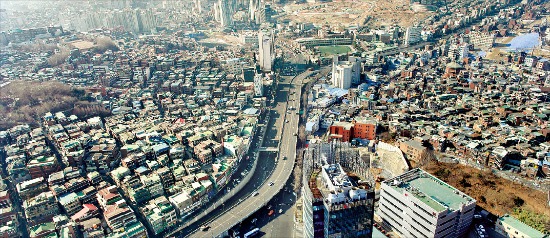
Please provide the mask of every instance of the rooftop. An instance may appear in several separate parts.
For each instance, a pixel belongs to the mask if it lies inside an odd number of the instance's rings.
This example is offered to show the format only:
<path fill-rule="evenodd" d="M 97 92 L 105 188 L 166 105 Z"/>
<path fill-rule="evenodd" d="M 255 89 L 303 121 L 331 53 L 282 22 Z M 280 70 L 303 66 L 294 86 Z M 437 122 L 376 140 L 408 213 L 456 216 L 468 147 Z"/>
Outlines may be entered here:
<path fill-rule="evenodd" d="M 363 200 L 368 198 L 368 193 L 372 190 L 368 187 L 360 186 L 347 175 L 339 164 L 327 164 L 322 167 L 320 171 L 316 170 L 312 172 L 309 182 L 309 187 L 315 199 L 324 199 L 326 203 L 333 205 L 334 204 L 338 204 L 344 202 L 351 202 L 359 200 Z"/>
<path fill-rule="evenodd" d="M 407 192 L 436 211 L 441 212 L 448 208 L 451 210 L 460 210 L 462 205 L 467 205 L 476 201 L 474 199 L 428 173 L 420 169 L 415 169 L 393 179 L 383 182 L 387 185 L 402 193 Z"/>
<path fill-rule="evenodd" d="M 529 236 L 530 237 L 544 237 L 544 234 L 537 230 L 527 225 L 513 217 L 507 214 L 498 219 L 499 221 L 508 225 Z"/>
<path fill-rule="evenodd" d="M 29 229 L 30 235 L 34 237 L 35 236 L 37 236 L 44 232 L 51 231 L 55 231 L 55 224 L 50 222 L 51 223 L 43 223 L 39 225 L 34 226 Z"/>

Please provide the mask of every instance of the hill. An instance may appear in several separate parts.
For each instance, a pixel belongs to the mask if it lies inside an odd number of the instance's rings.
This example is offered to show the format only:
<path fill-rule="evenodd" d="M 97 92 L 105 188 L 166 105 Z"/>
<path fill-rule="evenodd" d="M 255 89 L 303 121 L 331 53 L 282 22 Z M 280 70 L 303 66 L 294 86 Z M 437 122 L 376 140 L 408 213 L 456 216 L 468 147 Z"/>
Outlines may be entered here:
<path fill-rule="evenodd" d="M 61 111 L 73 109 L 75 103 L 79 102 L 84 93 L 82 90 L 78 90 L 59 82 L 44 82 L 14 81 L 0 89 L 0 130 L 5 130 L 19 124 L 27 123 L 36 125 L 41 117 L 47 112 L 54 111 Z"/>
<path fill-rule="evenodd" d="M 525 223 L 543 232 L 550 232 L 550 211 L 547 207 L 547 199 L 546 194 L 522 185 L 497 176 L 488 171 L 483 171 L 470 167 L 459 164 L 450 164 L 433 161 L 425 165 L 423 169 L 442 180 L 467 194 L 477 200 L 477 205 L 496 215 L 511 214 Z"/>

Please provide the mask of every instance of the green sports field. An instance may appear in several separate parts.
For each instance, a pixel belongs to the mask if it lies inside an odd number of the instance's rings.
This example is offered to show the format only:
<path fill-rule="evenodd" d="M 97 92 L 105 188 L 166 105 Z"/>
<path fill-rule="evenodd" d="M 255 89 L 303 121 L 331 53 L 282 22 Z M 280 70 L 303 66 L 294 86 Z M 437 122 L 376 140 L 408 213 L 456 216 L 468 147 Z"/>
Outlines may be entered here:
<path fill-rule="evenodd" d="M 319 46 L 318 49 L 322 56 L 326 56 L 333 55 L 343 54 L 347 53 L 351 51 L 351 49 L 349 46 L 341 45 L 338 45 L 334 46 Z"/>

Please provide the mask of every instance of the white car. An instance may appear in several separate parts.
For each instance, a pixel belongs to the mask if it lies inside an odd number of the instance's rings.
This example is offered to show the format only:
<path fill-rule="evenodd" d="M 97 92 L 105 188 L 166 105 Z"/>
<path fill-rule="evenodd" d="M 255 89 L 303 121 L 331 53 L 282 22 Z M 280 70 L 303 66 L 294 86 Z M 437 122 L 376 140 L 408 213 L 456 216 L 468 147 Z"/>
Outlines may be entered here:
<path fill-rule="evenodd" d="M 269 184 L 269 186 L 273 186 L 274 184 L 275 183 L 271 181 Z"/>
<path fill-rule="evenodd" d="M 484 233 L 486 232 L 484 226 L 483 225 L 479 225 L 479 227 L 478 227 L 481 232 Z"/>

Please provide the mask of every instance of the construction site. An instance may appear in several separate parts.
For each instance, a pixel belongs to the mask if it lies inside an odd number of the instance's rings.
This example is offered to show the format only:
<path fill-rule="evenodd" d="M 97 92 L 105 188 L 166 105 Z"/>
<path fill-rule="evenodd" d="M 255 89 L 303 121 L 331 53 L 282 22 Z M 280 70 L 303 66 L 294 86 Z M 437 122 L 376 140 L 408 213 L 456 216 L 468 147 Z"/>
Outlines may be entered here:
<path fill-rule="evenodd" d="M 344 171 L 344 166 L 351 166 L 355 169 L 359 169 L 358 173 L 365 173 L 358 166 L 362 164 L 365 169 L 366 165 L 361 163 L 359 156 L 347 144 L 333 143 L 321 143 L 313 145 L 306 150 L 303 179 L 305 182 L 302 189 L 303 199 L 303 207 L 304 231 L 305 237 L 371 237 L 374 218 L 374 189 L 368 181 L 358 179 L 348 176 L 348 172 Z M 355 159 L 349 161 L 343 158 L 351 158 Z"/>
<path fill-rule="evenodd" d="M 416 12 L 410 6 L 410 1 L 402 0 L 374 1 L 376 0 L 362 0 L 360 1 L 348 1 L 346 2 L 340 1 L 321 3 L 291 4 L 285 5 L 284 9 L 286 13 L 282 18 L 291 21 L 305 23 L 312 23 L 318 25 L 340 26 L 344 27 L 353 26 L 360 26 L 364 25 L 368 22 L 370 26 L 376 27 L 397 24 L 404 27 L 410 26 L 432 14 L 431 12 Z"/>

